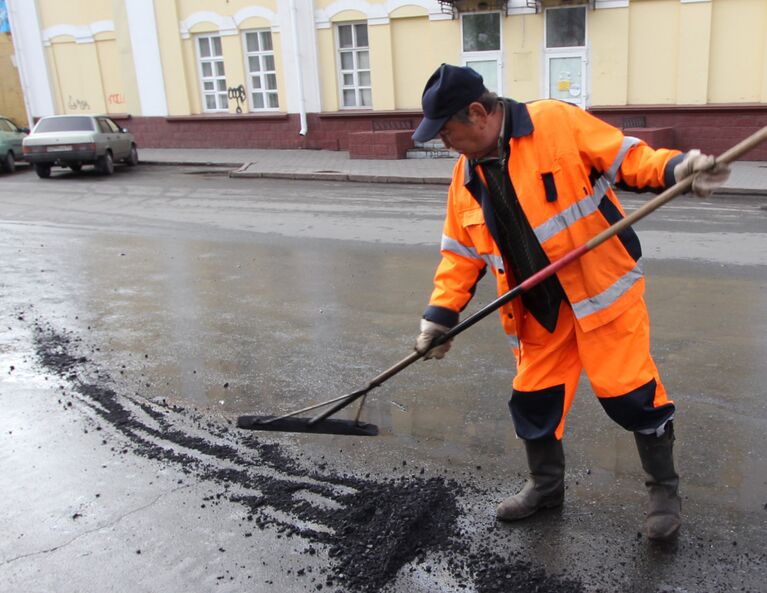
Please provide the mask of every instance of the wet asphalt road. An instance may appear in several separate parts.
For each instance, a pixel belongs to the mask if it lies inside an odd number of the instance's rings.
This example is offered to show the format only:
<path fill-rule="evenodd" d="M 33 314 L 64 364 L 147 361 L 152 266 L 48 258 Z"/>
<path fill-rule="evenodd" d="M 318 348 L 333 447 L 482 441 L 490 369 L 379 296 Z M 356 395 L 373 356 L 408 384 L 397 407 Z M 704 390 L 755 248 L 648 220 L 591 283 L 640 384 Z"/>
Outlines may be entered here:
<path fill-rule="evenodd" d="M 221 483 L 186 466 L 132 454 L 136 442 L 114 427 L 68 378 L 40 365 L 39 326 L 76 336 L 89 372 L 137 410 L 147 400 L 184 410 L 176 425 L 205 439 L 235 445 L 253 433 L 218 429 L 239 414 L 284 412 L 356 389 L 409 353 L 435 267 L 445 190 L 441 187 L 229 179 L 219 169 L 119 168 L 112 178 L 64 173 L 42 182 L 30 170 L 0 178 L 0 310 L 3 332 L 0 344 L 0 482 L 7 506 L 1 519 L 0 580 L 16 591 L 316 591 L 320 573 L 334 562 L 321 542 L 308 554 L 309 540 L 270 528 L 251 530 L 243 506 L 222 495 Z M 444 476 L 469 489 L 458 498 L 466 547 L 512 555 L 549 575 L 576 580 L 583 591 L 762 591 L 767 571 L 767 463 L 764 455 L 767 408 L 767 199 L 747 198 L 721 200 L 677 199 L 637 226 L 644 248 L 655 357 L 677 406 L 677 461 L 682 480 L 684 527 L 677 545 L 657 548 L 636 535 L 642 519 L 643 481 L 632 438 L 607 419 L 584 382 L 568 422 L 565 440 L 568 488 L 565 509 L 511 527 L 493 523 L 495 502 L 522 485 L 525 466 L 522 446 L 514 437 L 506 407 L 514 367 L 498 324 L 490 318 L 460 337 L 445 361 L 418 363 L 372 393 L 362 415 L 382 428 L 381 437 L 363 439 L 258 433 L 259 442 L 274 443 L 307 467 L 382 480 L 404 476 Z M 388 583 L 396 591 L 482 590 L 479 584 L 433 554 L 429 566 L 410 562 Z M 487 280 L 470 307 L 471 311 L 495 296 Z M 169 449 L 177 446 L 159 430 L 152 441 Z M 284 510 L 277 510 L 282 526 L 295 523 Z M 644 200 L 632 196 L 623 203 L 631 210 Z"/>

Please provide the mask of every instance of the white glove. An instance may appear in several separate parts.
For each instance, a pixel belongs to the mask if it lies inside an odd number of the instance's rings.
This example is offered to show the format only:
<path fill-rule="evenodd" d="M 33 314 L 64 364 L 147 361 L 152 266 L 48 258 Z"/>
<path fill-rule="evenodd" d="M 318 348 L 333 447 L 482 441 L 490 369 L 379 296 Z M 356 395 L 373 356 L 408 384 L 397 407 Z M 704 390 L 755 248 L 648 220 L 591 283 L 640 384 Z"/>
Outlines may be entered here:
<path fill-rule="evenodd" d="M 680 163 L 674 167 L 674 176 L 677 183 L 693 174 L 692 192 L 699 197 L 707 197 L 726 182 L 730 175 L 730 167 L 723 163 L 717 163 L 713 155 L 703 155 L 697 148 L 688 152 Z"/>
<path fill-rule="evenodd" d="M 448 332 L 450 328 L 440 324 L 435 323 L 425 319 L 421 319 L 420 326 L 420 333 L 417 338 L 415 348 L 417 352 L 424 354 L 424 359 L 442 359 L 450 349 L 452 340 L 450 340 L 440 346 L 430 349 L 430 345 L 434 339 Z"/>

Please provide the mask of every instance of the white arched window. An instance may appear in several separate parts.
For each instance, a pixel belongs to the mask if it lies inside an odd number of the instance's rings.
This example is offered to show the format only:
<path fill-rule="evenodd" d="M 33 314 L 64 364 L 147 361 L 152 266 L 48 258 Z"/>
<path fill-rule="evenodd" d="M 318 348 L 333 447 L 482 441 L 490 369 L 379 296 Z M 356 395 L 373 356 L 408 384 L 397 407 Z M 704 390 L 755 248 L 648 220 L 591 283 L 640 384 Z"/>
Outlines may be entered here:
<path fill-rule="evenodd" d="M 205 35 L 196 37 L 195 41 L 200 71 L 200 78 L 203 110 L 207 112 L 219 112 L 228 110 L 228 104 L 226 80 L 222 48 L 221 37 L 217 35 Z"/>
<path fill-rule="evenodd" d="M 244 38 L 245 56 L 247 68 L 251 110 L 257 111 L 266 110 L 275 110 L 279 108 L 275 59 L 272 41 L 272 35 L 270 30 L 255 30 L 244 32 Z"/>
<path fill-rule="evenodd" d="M 341 107 L 346 108 L 372 108 L 372 98 L 370 58 L 367 23 L 345 23 L 337 25 L 336 29 L 341 101 Z"/>

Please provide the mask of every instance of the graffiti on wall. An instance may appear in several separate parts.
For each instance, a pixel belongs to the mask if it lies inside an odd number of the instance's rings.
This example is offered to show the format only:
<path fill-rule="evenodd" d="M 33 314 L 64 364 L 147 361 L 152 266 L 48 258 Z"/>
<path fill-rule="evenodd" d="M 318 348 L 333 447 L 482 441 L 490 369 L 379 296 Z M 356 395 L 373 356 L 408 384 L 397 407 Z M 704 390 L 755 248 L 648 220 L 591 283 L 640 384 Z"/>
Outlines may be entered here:
<path fill-rule="evenodd" d="M 115 93 L 108 95 L 107 100 L 108 104 L 113 105 L 121 105 L 125 103 L 125 99 L 122 93 Z"/>
<path fill-rule="evenodd" d="M 86 111 L 91 109 L 91 108 L 87 100 L 78 98 L 74 98 L 69 94 L 67 105 L 69 110 L 74 111 L 79 110 Z"/>
<path fill-rule="evenodd" d="M 0 0 L 0 33 L 10 33 L 10 25 L 6 0 Z"/>
<path fill-rule="evenodd" d="M 244 87 L 242 84 L 237 87 L 232 87 L 228 88 L 228 99 L 237 101 L 236 113 L 242 113 L 241 103 L 245 104 L 246 98 L 246 92 Z"/>

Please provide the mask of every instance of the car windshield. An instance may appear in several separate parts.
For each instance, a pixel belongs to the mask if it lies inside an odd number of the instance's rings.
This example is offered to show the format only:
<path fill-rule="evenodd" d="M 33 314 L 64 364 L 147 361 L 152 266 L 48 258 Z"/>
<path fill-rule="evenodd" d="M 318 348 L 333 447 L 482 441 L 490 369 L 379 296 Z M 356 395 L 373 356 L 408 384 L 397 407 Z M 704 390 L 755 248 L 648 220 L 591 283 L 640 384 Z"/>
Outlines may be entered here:
<path fill-rule="evenodd" d="M 83 131 L 92 131 L 93 127 L 92 118 L 83 116 L 78 116 L 74 117 L 53 117 L 42 119 L 37 125 L 34 131 L 38 133 L 43 132 Z"/>

